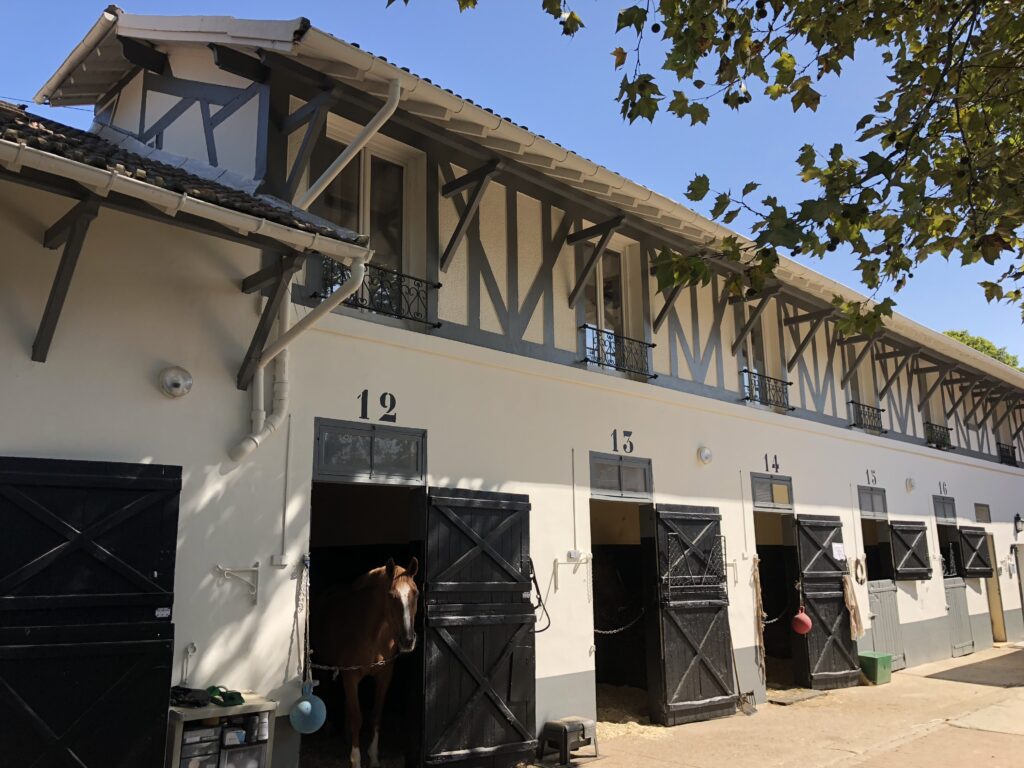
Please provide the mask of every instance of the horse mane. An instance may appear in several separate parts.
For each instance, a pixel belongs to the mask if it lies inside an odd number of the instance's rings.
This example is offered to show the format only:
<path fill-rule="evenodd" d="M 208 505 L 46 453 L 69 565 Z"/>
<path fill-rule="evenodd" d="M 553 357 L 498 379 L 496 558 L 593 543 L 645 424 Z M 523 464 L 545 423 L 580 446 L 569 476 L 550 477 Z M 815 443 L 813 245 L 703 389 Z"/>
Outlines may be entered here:
<path fill-rule="evenodd" d="M 349 585 L 349 589 L 353 591 L 364 589 L 371 587 L 377 586 L 380 581 L 386 579 L 386 566 L 378 566 L 363 574 Z M 397 574 L 396 578 L 404 578 L 413 579 L 406 572 L 404 568 L 396 566 L 396 570 L 399 569 L 403 572 Z"/>

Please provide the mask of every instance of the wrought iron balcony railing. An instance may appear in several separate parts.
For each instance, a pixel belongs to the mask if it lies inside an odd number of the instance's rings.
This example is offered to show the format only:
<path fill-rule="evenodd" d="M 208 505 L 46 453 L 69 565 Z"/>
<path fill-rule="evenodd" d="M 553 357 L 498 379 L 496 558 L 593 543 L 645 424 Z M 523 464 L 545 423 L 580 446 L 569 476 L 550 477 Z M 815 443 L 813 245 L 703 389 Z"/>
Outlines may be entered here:
<path fill-rule="evenodd" d="M 789 404 L 788 391 L 791 382 L 773 378 L 745 368 L 740 371 L 745 395 L 744 400 L 789 411 L 795 409 Z"/>
<path fill-rule="evenodd" d="M 925 438 L 927 444 L 943 450 L 950 449 L 952 446 L 949 428 L 929 422 L 924 422 Z"/>
<path fill-rule="evenodd" d="M 584 325 L 579 327 L 584 335 L 584 357 L 582 361 L 652 379 L 657 377 L 651 370 L 648 351 L 656 345 L 640 340 L 634 339 L 589 325 Z"/>
<path fill-rule="evenodd" d="M 1018 466 L 1015 446 L 1011 444 L 1007 444 L 996 442 L 998 456 L 1001 463 L 1011 466 Z"/>
<path fill-rule="evenodd" d="M 431 320 L 430 303 L 441 285 L 369 263 L 366 267 L 365 278 L 359 289 L 341 304 L 348 307 L 367 310 L 379 314 L 438 327 L 440 324 Z M 350 268 L 331 259 L 324 258 L 322 266 L 323 284 L 321 296 L 327 297 L 350 276 Z"/>
<path fill-rule="evenodd" d="M 849 401 L 852 419 L 851 426 L 855 427 L 871 432 L 882 434 L 888 432 L 883 428 L 882 419 L 882 414 L 885 410 L 854 401 Z"/>

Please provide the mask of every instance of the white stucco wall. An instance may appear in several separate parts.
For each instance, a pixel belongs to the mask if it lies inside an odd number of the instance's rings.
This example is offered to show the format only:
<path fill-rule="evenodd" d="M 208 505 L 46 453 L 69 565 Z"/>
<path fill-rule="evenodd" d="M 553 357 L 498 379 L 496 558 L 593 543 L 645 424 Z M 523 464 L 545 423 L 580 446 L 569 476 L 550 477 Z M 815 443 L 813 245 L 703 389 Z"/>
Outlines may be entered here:
<path fill-rule="evenodd" d="M 573 678 L 575 689 L 537 701 L 538 720 L 566 714 L 567 701 L 581 715 L 593 706 L 592 608 L 588 589 L 589 569 L 561 565 L 574 541 L 570 453 L 576 450 L 576 545 L 589 551 L 588 451 L 609 452 L 612 429 L 631 429 L 637 457 L 652 458 L 656 501 L 719 506 L 728 543 L 730 614 L 734 644 L 743 649 L 755 644 L 751 571 L 754 542 L 749 473 L 764 471 L 764 454 L 778 457 L 780 472 L 793 477 L 797 513 L 841 515 L 848 553 L 861 554 L 854 488 L 871 468 L 887 494 L 892 519 L 927 519 L 935 578 L 899 590 L 903 623 L 941 618 L 945 609 L 930 498 L 943 482 L 966 523 L 976 500 L 991 504 L 998 553 L 1008 555 L 1024 471 L 596 373 L 519 357 L 347 317 L 333 316 L 293 346 L 291 425 L 239 466 L 227 460 L 226 451 L 247 429 L 249 399 L 233 382 L 257 319 L 258 300 L 239 293 L 240 279 L 259 267 L 258 251 L 103 210 L 91 228 L 47 363 L 31 363 L 29 350 L 60 254 L 41 247 L 42 233 L 70 206 L 70 202 L 6 183 L 0 185 L 0 350 L 1 455 L 164 463 L 184 466 L 175 586 L 176 666 L 185 645 L 196 642 L 192 681 L 256 689 L 290 702 L 296 691 L 296 645 L 292 643 L 296 565 L 308 546 L 314 418 L 357 420 L 359 391 L 395 393 L 399 426 L 427 429 L 430 484 L 530 494 L 532 554 L 553 621 L 552 630 L 537 637 L 537 678 Z M 156 373 L 172 363 L 192 371 L 196 386 L 184 400 L 167 400 L 156 388 Z M 241 585 L 218 581 L 212 566 L 244 567 L 261 562 L 259 606 L 253 606 Z M 1003 567 L 1004 608 L 1020 609 L 1018 584 Z M 286 568 L 269 566 L 281 542 L 282 510 L 285 514 Z M 972 614 L 987 612 L 984 591 L 967 590 Z M 453 266 L 441 295 L 461 290 Z M 695 459 L 701 444 L 715 452 L 709 466 Z M 868 594 L 857 588 L 865 619 Z"/>

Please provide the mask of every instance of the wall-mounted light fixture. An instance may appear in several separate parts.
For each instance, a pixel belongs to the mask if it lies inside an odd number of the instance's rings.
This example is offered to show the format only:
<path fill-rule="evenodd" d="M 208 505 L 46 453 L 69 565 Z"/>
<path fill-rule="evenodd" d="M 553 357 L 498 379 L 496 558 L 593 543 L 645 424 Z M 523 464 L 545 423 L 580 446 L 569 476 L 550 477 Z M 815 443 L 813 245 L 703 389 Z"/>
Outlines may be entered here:
<path fill-rule="evenodd" d="M 1014 519 L 1014 529 L 1016 533 L 1020 533 L 1024 532 L 1024 520 L 1022 518 L 1020 513 L 1016 513 Z"/>
<path fill-rule="evenodd" d="M 697 456 L 700 462 L 704 464 L 709 464 L 713 458 L 713 452 L 709 447 L 705 446 L 698 447 Z"/>

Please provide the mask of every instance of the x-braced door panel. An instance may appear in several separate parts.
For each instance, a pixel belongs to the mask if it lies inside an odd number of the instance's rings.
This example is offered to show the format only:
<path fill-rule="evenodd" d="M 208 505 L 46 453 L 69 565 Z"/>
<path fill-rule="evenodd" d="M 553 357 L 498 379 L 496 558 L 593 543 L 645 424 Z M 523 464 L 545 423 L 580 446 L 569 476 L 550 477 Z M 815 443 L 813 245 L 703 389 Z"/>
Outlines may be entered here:
<path fill-rule="evenodd" d="M 724 541 L 721 535 L 720 516 L 717 508 L 668 505 L 644 506 L 642 521 L 642 544 L 644 548 L 647 623 L 648 689 L 652 720 L 667 726 L 728 715 L 736 711 L 736 699 L 726 583 Z"/>
<path fill-rule="evenodd" d="M 428 495 L 424 557 L 425 651 L 424 763 L 433 764 L 462 761 L 491 766 L 513 765 L 527 758 L 536 748 L 534 704 L 535 666 L 529 554 L 529 501 L 527 496 L 433 488 Z"/>
<path fill-rule="evenodd" d="M 829 689 L 858 685 L 860 673 L 857 646 L 851 637 L 849 612 L 844 599 L 843 580 L 847 570 L 841 519 L 835 516 L 802 515 L 795 518 L 804 607 L 812 622 L 812 630 L 796 644 L 797 651 L 794 668 L 795 678 L 799 684 L 809 688 Z"/>

